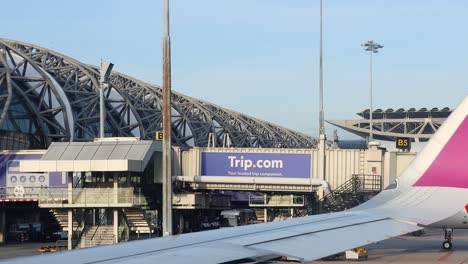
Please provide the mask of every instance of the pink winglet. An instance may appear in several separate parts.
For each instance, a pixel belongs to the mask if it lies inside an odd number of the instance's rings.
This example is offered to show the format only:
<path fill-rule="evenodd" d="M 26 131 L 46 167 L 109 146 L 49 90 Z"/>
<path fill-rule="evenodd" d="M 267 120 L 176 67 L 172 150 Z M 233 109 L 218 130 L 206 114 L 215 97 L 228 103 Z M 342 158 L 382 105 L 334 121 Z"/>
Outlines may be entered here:
<path fill-rule="evenodd" d="M 414 185 L 415 186 L 452 187 L 461 188 L 468 188 L 468 115 L 449 140 L 433 162 L 427 170 Z"/>

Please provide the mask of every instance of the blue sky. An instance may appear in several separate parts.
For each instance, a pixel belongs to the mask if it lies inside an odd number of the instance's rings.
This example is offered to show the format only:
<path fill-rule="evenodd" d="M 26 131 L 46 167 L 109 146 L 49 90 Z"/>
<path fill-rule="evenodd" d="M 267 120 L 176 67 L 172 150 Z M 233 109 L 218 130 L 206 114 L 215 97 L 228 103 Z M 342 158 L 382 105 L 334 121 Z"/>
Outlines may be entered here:
<path fill-rule="evenodd" d="M 171 0 L 172 76 L 173 90 L 195 97 L 312 135 L 318 135 L 318 90 L 319 0 Z M 411 0 L 324 0 L 324 59 L 325 119 L 343 119 L 356 118 L 355 113 L 368 107 L 368 56 L 359 45 L 373 39 L 386 47 L 374 57 L 374 105 L 379 108 L 440 107 L 454 107 L 468 92 L 468 2 L 461 0 Z M 86 0 L 74 1 L 52 0 L 23 0 L 20 5 L 12 0 L 2 3 L 2 37 L 24 41 L 55 50 L 85 63 L 98 64 L 101 58 L 113 62 L 116 70 L 145 81 L 157 84 L 161 84 L 162 0 Z M 327 130 L 330 135 L 333 127 L 328 125 Z M 351 135 L 340 132 L 344 139 Z"/>

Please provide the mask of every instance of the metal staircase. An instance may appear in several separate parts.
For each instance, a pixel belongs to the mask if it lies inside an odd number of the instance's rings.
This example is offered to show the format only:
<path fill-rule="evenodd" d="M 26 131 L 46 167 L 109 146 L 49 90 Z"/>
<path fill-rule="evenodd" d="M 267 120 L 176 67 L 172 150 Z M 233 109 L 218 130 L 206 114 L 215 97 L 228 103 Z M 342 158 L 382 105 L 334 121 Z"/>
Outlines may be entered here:
<path fill-rule="evenodd" d="M 52 213 L 59 224 L 63 231 L 68 232 L 68 210 L 66 209 L 51 209 L 50 212 Z M 73 217 L 73 229 L 74 229 L 79 226 L 78 222 L 76 219 L 76 217 Z"/>
<path fill-rule="evenodd" d="M 60 201 L 59 203 L 54 199 L 42 199 L 44 208 L 51 208 L 50 211 L 64 231 L 72 234 L 72 248 L 84 248 L 112 244 L 118 241 L 128 241 L 130 238 L 130 232 L 141 234 L 152 234 L 157 225 L 157 211 L 150 209 L 155 207 L 152 197 L 146 197 L 141 188 L 127 187 L 121 187 L 114 189 L 113 182 L 83 182 L 75 185 L 72 192 L 73 202 L 71 203 Z M 62 197 L 67 197 L 69 191 L 65 188 L 50 190 L 52 189 L 43 189 L 44 195 L 56 197 L 56 192 Z M 117 209 L 118 211 L 118 230 L 114 230 L 114 212 L 111 216 L 111 211 Z M 73 226 L 69 228 L 68 217 L 68 210 L 73 210 Z M 64 207 L 69 205 L 70 208 Z"/>
<path fill-rule="evenodd" d="M 113 225 L 97 225 L 93 226 L 86 226 L 75 248 L 85 248 L 97 246 L 114 244 L 115 238 L 113 232 Z"/>
<path fill-rule="evenodd" d="M 324 197 L 319 201 L 320 213 L 335 212 L 341 211 L 352 208 L 364 202 L 369 198 L 382 190 L 382 175 L 366 175 L 358 174 L 352 176 L 350 179 Z"/>
<path fill-rule="evenodd" d="M 265 213 L 263 208 L 254 208 L 257 219 L 260 222 L 266 222 L 265 219 Z"/>
<path fill-rule="evenodd" d="M 154 225 L 153 227 L 151 223 L 152 221 L 147 216 L 147 215 L 145 211 L 137 208 L 124 208 L 123 210 L 122 208 L 123 215 L 125 218 L 130 231 L 132 232 L 141 233 L 151 233 L 154 229 Z"/>

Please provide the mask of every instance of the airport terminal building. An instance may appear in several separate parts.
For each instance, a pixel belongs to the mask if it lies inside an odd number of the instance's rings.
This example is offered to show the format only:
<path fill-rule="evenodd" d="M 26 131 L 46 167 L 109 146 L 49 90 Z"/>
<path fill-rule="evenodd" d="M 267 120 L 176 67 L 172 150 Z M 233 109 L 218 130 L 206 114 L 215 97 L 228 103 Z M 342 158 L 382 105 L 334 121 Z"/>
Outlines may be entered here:
<path fill-rule="evenodd" d="M 161 129 L 161 88 L 113 71 L 104 92 L 106 117 L 105 138 L 99 138 L 99 69 L 48 49 L 17 41 L 0 39 L 0 241 L 23 239 L 25 226 L 35 230 L 26 239 L 45 239 L 53 231 L 66 231 L 69 248 L 83 248 L 160 235 L 161 195 L 162 178 L 161 174 L 162 146 L 155 136 Z M 376 142 L 363 149 L 342 149 L 327 144 L 325 149 L 319 149 L 317 139 L 210 103 L 174 92 L 172 96 L 172 170 L 174 185 L 174 233 L 184 233 L 235 225 L 272 221 L 322 212 L 337 211 L 352 207 L 380 191 L 392 181 L 414 159 L 414 153 L 406 151 L 387 151 Z"/>

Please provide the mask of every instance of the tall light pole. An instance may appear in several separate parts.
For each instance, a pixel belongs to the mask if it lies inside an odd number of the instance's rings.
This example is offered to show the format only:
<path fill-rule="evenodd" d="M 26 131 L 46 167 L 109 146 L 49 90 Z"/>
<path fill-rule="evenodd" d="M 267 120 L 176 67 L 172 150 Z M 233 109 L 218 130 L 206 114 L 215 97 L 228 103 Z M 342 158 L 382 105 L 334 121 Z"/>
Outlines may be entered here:
<path fill-rule="evenodd" d="M 319 155 L 318 153 L 319 170 L 318 177 L 321 179 L 326 180 L 326 138 L 324 124 L 324 120 L 323 97 L 323 0 L 320 0 L 320 35 L 319 68 L 319 88 L 320 92 L 319 97 L 320 95 L 319 124 Z"/>
<path fill-rule="evenodd" d="M 378 50 L 384 47 L 384 46 L 377 43 L 373 41 L 368 41 L 368 42 L 360 45 L 364 47 L 364 50 L 369 52 L 370 56 L 369 80 L 369 85 L 370 105 L 370 129 L 369 142 L 374 140 L 373 139 L 373 87 L 373 76 L 372 78 L 373 70 L 373 53 L 378 53 Z"/>
<path fill-rule="evenodd" d="M 169 0 L 164 0 L 164 24 L 163 47 L 163 96 L 162 100 L 163 122 L 163 201 L 162 216 L 163 232 L 163 236 L 172 236 L 172 165 L 171 158 L 172 154 L 171 139 L 171 79 L 170 42 L 169 19 Z"/>
<path fill-rule="evenodd" d="M 323 32 L 323 0 L 320 0 L 320 53 L 319 66 L 320 70 L 319 75 L 320 99 L 319 121 L 319 127 L 320 135 L 325 135 L 324 120 L 323 99 Z"/>

